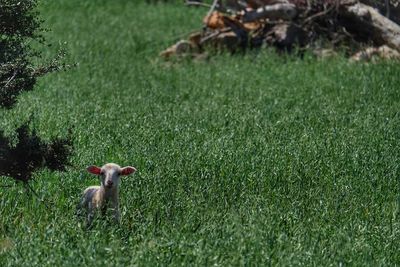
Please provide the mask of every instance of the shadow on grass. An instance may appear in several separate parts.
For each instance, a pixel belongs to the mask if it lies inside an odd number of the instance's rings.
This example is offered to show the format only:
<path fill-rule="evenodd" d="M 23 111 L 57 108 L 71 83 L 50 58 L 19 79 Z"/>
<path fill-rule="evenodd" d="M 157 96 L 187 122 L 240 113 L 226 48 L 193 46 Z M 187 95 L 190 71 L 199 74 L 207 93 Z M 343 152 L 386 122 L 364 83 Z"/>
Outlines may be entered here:
<path fill-rule="evenodd" d="M 13 146 L 10 139 L 5 136 L 4 132 L 0 129 L 0 176 L 5 176 L 24 183 L 27 188 L 35 194 L 36 194 L 29 185 L 28 183 L 32 178 L 34 172 L 42 168 L 47 168 L 53 171 L 64 171 L 66 166 L 68 165 L 68 159 L 72 152 L 72 142 L 70 137 L 64 138 L 57 138 L 49 142 L 43 140 L 33 131 L 29 130 L 29 123 L 28 121 L 16 130 L 18 142 Z"/>

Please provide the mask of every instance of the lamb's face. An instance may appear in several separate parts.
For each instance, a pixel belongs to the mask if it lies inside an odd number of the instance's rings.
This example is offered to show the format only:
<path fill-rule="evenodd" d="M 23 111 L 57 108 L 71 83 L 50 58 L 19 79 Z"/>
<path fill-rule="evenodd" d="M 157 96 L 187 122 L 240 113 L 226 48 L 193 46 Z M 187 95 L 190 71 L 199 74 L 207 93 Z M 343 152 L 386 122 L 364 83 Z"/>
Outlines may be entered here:
<path fill-rule="evenodd" d="M 100 177 L 101 182 L 104 187 L 108 189 L 116 188 L 119 186 L 120 180 L 120 176 L 122 172 L 121 167 L 115 164 L 106 164 L 101 168 Z"/>
<path fill-rule="evenodd" d="M 91 173 L 94 174 L 99 175 L 100 180 L 102 185 L 105 188 L 109 190 L 113 189 L 118 188 L 120 181 L 120 176 L 123 175 L 128 175 L 133 173 L 137 170 L 133 167 L 128 166 L 123 168 L 122 168 L 118 165 L 113 163 L 109 163 L 107 164 L 106 164 L 100 168 L 96 166 L 90 166 L 86 169 Z"/>

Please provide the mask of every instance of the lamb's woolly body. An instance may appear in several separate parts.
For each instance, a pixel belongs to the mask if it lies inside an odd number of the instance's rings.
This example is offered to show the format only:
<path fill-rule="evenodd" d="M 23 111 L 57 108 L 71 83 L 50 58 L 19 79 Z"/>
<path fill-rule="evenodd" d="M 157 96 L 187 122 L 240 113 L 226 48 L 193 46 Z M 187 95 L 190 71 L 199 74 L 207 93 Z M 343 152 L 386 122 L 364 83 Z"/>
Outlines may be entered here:
<path fill-rule="evenodd" d="M 90 205 L 94 208 L 100 208 L 107 204 L 109 202 L 118 202 L 118 191 L 117 189 L 111 190 L 106 191 L 104 187 L 102 186 L 89 186 L 83 193 L 83 206 L 89 209 L 89 205 Z"/>
<path fill-rule="evenodd" d="M 109 205 L 113 208 L 114 218 L 118 223 L 120 218 L 118 206 L 119 206 L 118 197 L 118 189 L 111 190 L 107 190 L 102 186 L 91 186 L 84 190 L 82 204 L 81 206 L 84 207 L 87 212 L 88 216 L 88 224 L 91 224 L 95 214 L 97 210 L 101 211 L 102 215 L 105 215 L 106 210 Z"/>

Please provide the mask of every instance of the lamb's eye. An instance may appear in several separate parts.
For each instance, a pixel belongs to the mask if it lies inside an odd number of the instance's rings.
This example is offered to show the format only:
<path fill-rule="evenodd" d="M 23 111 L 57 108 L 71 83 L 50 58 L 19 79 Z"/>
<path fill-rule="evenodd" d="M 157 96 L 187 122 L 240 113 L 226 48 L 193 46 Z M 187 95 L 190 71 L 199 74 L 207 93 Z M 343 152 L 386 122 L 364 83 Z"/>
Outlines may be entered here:
<path fill-rule="evenodd" d="M 100 174 L 103 175 L 106 173 L 103 171 L 101 171 Z"/>

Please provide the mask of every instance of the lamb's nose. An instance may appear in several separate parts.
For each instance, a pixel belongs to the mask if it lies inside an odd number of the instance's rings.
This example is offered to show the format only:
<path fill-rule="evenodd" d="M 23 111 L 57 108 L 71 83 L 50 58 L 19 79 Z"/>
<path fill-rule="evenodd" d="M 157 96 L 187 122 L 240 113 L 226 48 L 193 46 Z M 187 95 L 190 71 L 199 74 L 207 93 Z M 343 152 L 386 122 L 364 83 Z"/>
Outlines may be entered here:
<path fill-rule="evenodd" d="M 107 186 L 111 187 L 113 184 L 113 182 L 111 181 L 107 181 Z"/>

